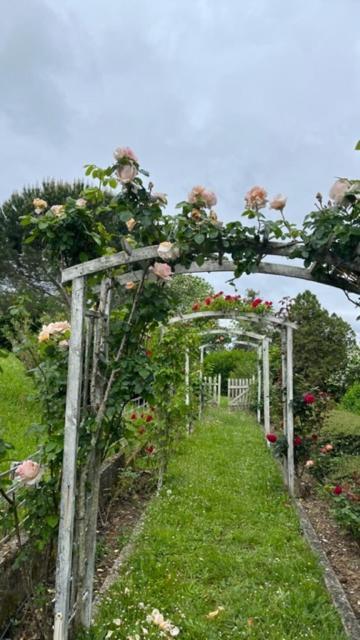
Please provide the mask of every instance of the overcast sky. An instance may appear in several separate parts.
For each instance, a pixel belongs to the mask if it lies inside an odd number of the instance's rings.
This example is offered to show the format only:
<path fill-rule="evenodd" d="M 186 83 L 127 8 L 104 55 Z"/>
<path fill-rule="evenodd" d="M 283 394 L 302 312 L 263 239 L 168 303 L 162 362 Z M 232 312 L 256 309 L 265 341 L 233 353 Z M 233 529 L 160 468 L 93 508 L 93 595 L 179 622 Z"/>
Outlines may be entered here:
<path fill-rule="evenodd" d="M 186 195 L 194 184 L 203 183 L 218 194 L 218 212 L 223 221 L 236 220 L 242 211 L 244 193 L 256 183 L 265 186 L 271 195 L 281 192 L 288 196 L 287 216 L 298 223 L 312 209 L 316 192 L 327 193 L 336 176 L 359 177 L 360 154 L 353 150 L 360 133 L 360 31 L 360 0 L 168 0 L 101 0 L 3 0 L 0 28 L 0 135 L 1 145 L 0 200 L 7 198 L 14 191 L 48 177 L 71 179 L 82 176 L 85 162 L 108 165 L 115 147 L 129 144 L 139 156 L 142 166 L 150 170 L 156 190 L 168 192 L 171 207 Z M 325 306 L 355 325 L 356 311 L 341 292 L 331 288 L 273 276 L 256 275 L 239 280 L 240 291 L 250 286 L 272 301 L 311 288 Z M 224 288 L 226 275 L 209 276 L 215 286 Z"/>

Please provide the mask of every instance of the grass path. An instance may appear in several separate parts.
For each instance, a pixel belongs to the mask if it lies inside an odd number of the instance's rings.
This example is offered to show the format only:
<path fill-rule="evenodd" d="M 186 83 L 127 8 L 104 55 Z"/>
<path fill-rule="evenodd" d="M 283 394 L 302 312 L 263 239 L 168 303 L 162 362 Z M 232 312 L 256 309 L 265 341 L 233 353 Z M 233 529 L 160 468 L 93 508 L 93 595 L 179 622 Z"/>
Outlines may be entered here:
<path fill-rule="evenodd" d="M 345 636 L 338 616 L 323 585 L 321 570 L 300 533 L 298 519 L 284 491 L 278 468 L 264 442 L 263 436 L 253 420 L 247 416 L 213 410 L 207 420 L 181 448 L 171 465 L 168 478 L 161 496 L 153 500 L 148 512 L 145 526 L 125 571 L 104 599 L 95 624 L 87 637 L 98 640 L 106 638 L 130 640 L 167 638 L 155 624 L 146 621 L 147 615 L 155 608 L 180 629 L 179 640 L 212 640 L 249 638 L 259 640 L 344 640 Z M 207 614 L 218 610 L 218 614 L 209 618 Z"/>

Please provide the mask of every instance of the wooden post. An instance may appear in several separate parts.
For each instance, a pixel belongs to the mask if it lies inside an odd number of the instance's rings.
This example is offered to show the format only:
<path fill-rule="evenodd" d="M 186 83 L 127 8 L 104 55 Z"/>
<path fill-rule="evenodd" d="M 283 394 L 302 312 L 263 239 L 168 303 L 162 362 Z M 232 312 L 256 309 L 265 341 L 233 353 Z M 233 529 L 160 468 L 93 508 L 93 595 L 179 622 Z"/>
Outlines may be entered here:
<path fill-rule="evenodd" d="M 260 425 L 261 421 L 261 406 L 262 386 L 262 370 L 261 365 L 262 351 L 261 344 L 257 350 L 257 421 Z"/>
<path fill-rule="evenodd" d="M 190 350 L 186 349 L 185 354 L 185 403 L 188 409 L 189 409 L 190 405 L 190 364 L 189 351 Z M 189 435 L 191 432 L 191 422 L 189 417 L 188 415 L 187 422 L 187 429 Z"/>
<path fill-rule="evenodd" d="M 269 359 L 269 341 L 267 337 L 264 337 L 262 344 L 263 368 L 263 385 L 264 423 L 265 434 L 270 433 L 270 382 Z"/>
<path fill-rule="evenodd" d="M 286 325 L 287 346 L 286 367 L 287 409 L 287 429 L 288 451 L 287 459 L 288 473 L 288 488 L 291 495 L 294 496 L 294 430 L 293 407 L 293 330 L 291 326 Z"/>
<path fill-rule="evenodd" d="M 287 423 L 288 422 L 287 417 L 287 330 L 285 325 L 281 330 L 281 390 L 282 398 L 283 420 L 283 432 L 287 439 L 288 428 Z M 288 487 L 288 473 L 287 454 L 283 461 L 283 470 L 284 482 Z"/>
<path fill-rule="evenodd" d="M 218 391 L 217 404 L 220 408 L 221 400 L 221 375 L 219 372 L 218 377 Z"/>
<path fill-rule="evenodd" d="M 64 438 L 64 445 L 61 496 L 59 531 L 58 538 L 58 549 L 56 575 L 56 587 L 54 633 L 54 640 L 68 640 L 68 623 L 72 568 L 72 547 L 75 505 L 76 475 L 76 462 L 78 431 L 78 427 L 80 419 L 83 353 L 85 298 L 85 282 L 83 277 L 79 277 L 73 280 L 72 289 L 71 316 L 71 334 L 69 352 Z"/>
<path fill-rule="evenodd" d="M 204 355 L 205 345 L 200 346 L 200 366 L 199 379 L 200 383 L 199 402 L 199 419 L 200 419 L 202 415 L 204 397 L 203 399 L 203 371 Z"/>

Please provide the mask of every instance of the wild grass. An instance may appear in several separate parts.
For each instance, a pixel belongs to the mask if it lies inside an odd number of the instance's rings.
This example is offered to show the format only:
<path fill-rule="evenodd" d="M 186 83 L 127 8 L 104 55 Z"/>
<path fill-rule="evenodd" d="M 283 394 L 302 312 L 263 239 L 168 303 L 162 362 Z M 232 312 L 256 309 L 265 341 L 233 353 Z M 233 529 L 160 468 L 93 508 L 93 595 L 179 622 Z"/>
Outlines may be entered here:
<path fill-rule="evenodd" d="M 331 412 L 322 432 L 333 435 L 360 435 L 360 416 L 343 409 L 336 409 Z"/>
<path fill-rule="evenodd" d="M 171 464 L 166 482 L 160 496 L 154 499 L 149 507 L 144 528 L 125 570 L 105 597 L 94 625 L 86 637 L 94 639 L 151 639 L 170 636 L 161 636 L 159 627 L 147 620 L 147 616 L 155 608 L 180 629 L 179 638 L 183 640 L 211 640 L 251 638 L 258 640 L 346 640 L 340 621 L 324 586 L 321 569 L 301 534 L 297 516 L 283 486 L 279 470 L 255 421 L 248 416 L 216 409 L 181 447 Z"/>

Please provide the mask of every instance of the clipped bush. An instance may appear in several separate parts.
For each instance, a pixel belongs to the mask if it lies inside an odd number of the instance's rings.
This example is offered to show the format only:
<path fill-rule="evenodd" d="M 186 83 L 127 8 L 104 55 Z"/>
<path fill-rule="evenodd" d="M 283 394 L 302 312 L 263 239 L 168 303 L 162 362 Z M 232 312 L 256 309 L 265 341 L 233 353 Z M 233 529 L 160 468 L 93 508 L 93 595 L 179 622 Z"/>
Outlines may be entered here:
<path fill-rule="evenodd" d="M 216 375 L 221 374 L 222 380 L 222 393 L 227 394 L 227 380 L 229 377 L 236 378 L 250 378 L 256 374 L 256 370 L 257 356 L 256 351 L 251 351 L 234 349 L 232 350 L 216 351 L 208 354 L 204 360 L 204 367 L 205 375 Z"/>
<path fill-rule="evenodd" d="M 351 385 L 343 397 L 341 402 L 341 406 L 345 409 L 354 413 L 360 415 L 360 380 Z"/>

